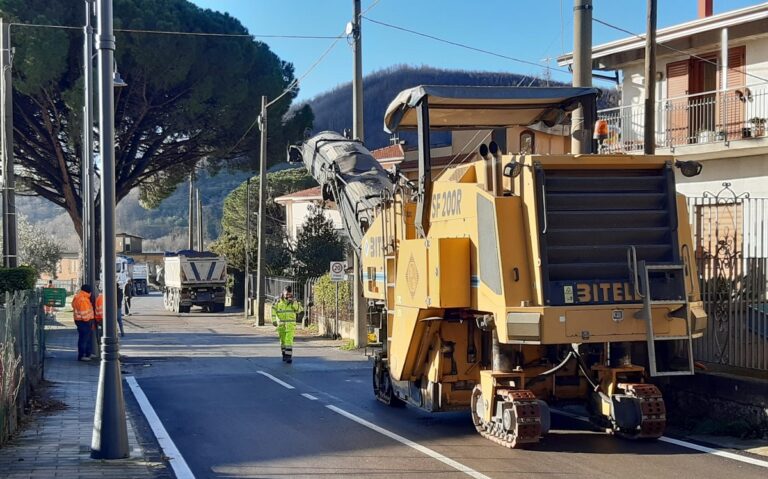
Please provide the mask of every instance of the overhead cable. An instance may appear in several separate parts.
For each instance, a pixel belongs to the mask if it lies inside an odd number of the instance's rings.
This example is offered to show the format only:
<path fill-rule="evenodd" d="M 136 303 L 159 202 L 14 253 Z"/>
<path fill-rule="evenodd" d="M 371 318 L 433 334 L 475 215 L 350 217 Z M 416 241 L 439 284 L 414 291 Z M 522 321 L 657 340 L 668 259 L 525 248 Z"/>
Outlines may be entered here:
<path fill-rule="evenodd" d="M 657 41 L 657 45 L 674 52 L 686 55 L 717 67 L 719 66 L 717 62 L 686 51 L 678 49 Z M 645 35 L 638 34 L 594 17 L 592 18 L 595 22 L 630 35 L 642 40 L 646 39 Z M 768 79 L 752 74 L 741 68 L 733 68 L 729 67 L 729 69 L 745 74 L 745 75 L 759 80 L 763 82 L 768 82 Z"/>

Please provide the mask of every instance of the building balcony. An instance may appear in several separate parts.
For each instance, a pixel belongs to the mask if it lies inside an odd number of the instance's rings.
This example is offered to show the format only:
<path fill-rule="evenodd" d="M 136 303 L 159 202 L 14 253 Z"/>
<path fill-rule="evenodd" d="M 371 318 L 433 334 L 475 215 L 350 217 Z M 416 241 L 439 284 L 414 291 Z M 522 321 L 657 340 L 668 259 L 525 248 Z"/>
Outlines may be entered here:
<path fill-rule="evenodd" d="M 744 87 L 731 88 L 727 90 L 713 91 L 665 99 L 656 102 L 655 140 L 658 153 L 693 154 L 729 149 L 754 148 L 768 148 L 768 83 Z M 609 127 L 609 138 L 604 144 L 605 152 L 641 153 L 644 149 L 644 108 L 642 104 L 598 110 L 598 118 L 607 120 Z"/>

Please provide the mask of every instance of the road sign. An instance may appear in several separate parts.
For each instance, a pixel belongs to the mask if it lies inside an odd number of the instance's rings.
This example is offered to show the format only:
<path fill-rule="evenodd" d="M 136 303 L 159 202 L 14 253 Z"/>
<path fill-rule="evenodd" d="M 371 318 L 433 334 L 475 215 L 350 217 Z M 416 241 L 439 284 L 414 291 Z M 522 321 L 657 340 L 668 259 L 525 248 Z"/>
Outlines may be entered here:
<path fill-rule="evenodd" d="M 346 276 L 345 271 L 347 267 L 347 263 L 344 261 L 332 261 L 330 264 L 330 271 L 331 281 L 338 282 L 346 280 Z"/>

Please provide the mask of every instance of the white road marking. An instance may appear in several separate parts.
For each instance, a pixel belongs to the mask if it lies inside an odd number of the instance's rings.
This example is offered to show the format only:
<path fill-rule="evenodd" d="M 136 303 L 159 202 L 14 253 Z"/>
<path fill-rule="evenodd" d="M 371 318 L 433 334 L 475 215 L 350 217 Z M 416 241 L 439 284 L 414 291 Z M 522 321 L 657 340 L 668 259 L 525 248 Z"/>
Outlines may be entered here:
<path fill-rule="evenodd" d="M 476 479 L 490 479 L 489 477 L 467 466 L 449 458 L 435 451 L 388 430 L 363 419 L 353 414 L 333 405 L 327 405 L 326 407 L 335 412 L 353 421 L 412 448 L 445 464 Z"/>
<path fill-rule="evenodd" d="M 268 378 L 284 387 L 288 389 L 296 389 L 291 385 L 266 372 L 260 370 L 256 372 Z"/>
<path fill-rule="evenodd" d="M 195 479 L 195 477 L 160 420 L 145 394 L 133 376 L 126 376 L 125 379 L 134 395 L 158 442 L 163 451 L 163 454 L 167 457 L 177 479 Z"/>
<path fill-rule="evenodd" d="M 308 393 L 302 393 L 301 395 L 306 398 L 313 401 L 318 400 L 318 398 Z"/>
<path fill-rule="evenodd" d="M 743 455 L 717 449 L 677 439 L 662 436 L 657 440 L 664 442 L 706 453 L 729 459 L 751 464 L 759 467 L 768 468 L 768 461 L 758 459 Z M 552 412 L 586 422 L 590 420 L 586 417 L 558 409 L 551 408 Z"/>
<path fill-rule="evenodd" d="M 761 460 L 754 458 L 713 448 L 708 447 L 664 436 L 663 436 L 658 440 L 668 443 L 680 446 L 726 458 L 750 464 L 760 467 L 768 468 L 768 461 Z"/>

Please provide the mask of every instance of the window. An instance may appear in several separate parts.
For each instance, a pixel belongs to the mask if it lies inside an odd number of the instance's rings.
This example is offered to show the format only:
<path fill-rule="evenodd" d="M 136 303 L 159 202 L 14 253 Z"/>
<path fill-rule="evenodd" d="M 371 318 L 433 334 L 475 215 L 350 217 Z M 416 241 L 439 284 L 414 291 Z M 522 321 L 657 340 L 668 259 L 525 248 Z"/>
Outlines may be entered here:
<path fill-rule="evenodd" d="M 520 154 L 531 154 L 535 153 L 535 135 L 533 131 L 529 130 L 525 130 L 520 133 Z"/>
<path fill-rule="evenodd" d="M 125 237 L 124 242 L 124 251 L 126 252 L 130 252 L 131 250 L 131 242 L 129 237 Z"/>

